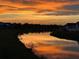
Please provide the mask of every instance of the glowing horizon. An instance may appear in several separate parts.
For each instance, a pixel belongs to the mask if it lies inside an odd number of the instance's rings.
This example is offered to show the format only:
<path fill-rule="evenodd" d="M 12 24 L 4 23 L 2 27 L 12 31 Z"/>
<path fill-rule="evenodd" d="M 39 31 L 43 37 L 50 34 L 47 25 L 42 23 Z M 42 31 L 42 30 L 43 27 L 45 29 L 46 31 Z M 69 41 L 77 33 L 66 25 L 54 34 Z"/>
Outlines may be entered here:
<path fill-rule="evenodd" d="M 19 23 L 23 22 L 30 23 L 36 24 L 34 23 L 39 24 L 56 24 L 54 23 L 59 24 L 64 24 L 65 21 L 65 23 L 72 22 L 77 22 L 79 19 L 79 1 L 77 0 L 55 0 L 57 1 L 53 0 L 0 0 L 0 22 L 6 22 L 4 21 L 9 22 L 9 21 L 12 22 L 17 22 L 15 23 L 21 22 Z M 35 19 L 35 23 L 34 21 Z"/>

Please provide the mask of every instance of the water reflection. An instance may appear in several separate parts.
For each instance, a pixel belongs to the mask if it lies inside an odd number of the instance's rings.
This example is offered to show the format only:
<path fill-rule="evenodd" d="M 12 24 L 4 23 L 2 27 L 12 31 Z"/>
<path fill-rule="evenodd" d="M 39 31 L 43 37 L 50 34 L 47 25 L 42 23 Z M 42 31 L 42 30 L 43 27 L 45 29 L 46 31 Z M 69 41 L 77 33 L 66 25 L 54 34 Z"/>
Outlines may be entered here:
<path fill-rule="evenodd" d="M 75 59 L 79 59 L 79 46 L 77 42 L 75 41 L 63 39 L 56 38 L 56 37 L 48 35 L 51 33 L 49 31 L 48 33 L 46 32 L 44 33 L 34 33 L 24 34 L 19 36 L 20 41 L 27 47 L 30 48 L 32 48 L 34 53 L 40 56 L 46 57 L 44 58 L 47 59 L 70 59 L 68 58 Z"/>

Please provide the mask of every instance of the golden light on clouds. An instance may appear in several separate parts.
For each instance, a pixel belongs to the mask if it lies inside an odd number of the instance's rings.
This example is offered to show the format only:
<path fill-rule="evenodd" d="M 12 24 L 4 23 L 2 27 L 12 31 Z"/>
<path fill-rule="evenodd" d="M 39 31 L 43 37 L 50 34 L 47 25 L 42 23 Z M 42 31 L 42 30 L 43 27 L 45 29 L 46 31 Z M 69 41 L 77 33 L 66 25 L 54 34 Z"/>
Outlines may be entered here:
<path fill-rule="evenodd" d="M 42 15 L 35 12 L 29 11 L 23 11 L 25 12 L 17 13 L 5 13 L 7 14 L 3 13 L 5 14 L 0 14 L 0 20 L 1 18 L 0 22 L 5 22 L 18 23 L 26 23 L 39 24 L 56 24 L 61 25 L 65 24 L 69 22 L 69 23 L 73 23 L 78 22 L 79 16 L 79 15 L 64 15 L 60 16 L 50 15 L 51 16 L 46 15 Z"/>
<path fill-rule="evenodd" d="M 0 4 L 1 6 L 0 7 L 1 7 L 1 9 L 5 10 L 4 9 L 9 11 L 20 11 L 20 10 L 22 11 L 24 10 L 27 11 L 29 9 L 33 11 L 51 10 L 51 11 L 62 10 L 65 5 L 75 5 L 75 4 L 78 5 L 79 4 L 79 2 L 75 2 L 73 3 L 73 2 L 69 2 L 68 0 L 67 2 L 60 2 L 59 0 L 57 3 L 56 1 L 51 1 L 51 2 L 48 2 L 44 0 L 44 1 L 38 0 L 36 1 L 36 0 L 33 0 L 33 1 L 28 2 L 27 0 L 23 0 L 23 1 L 22 0 L 17 0 L 15 2 L 13 0 L 0 0 Z M 13 9 L 13 10 L 10 10 L 10 9 Z M 34 3 L 34 5 L 32 3 Z M 14 9 L 13 8 L 14 8 Z M 5 11 L 4 12 L 5 12 Z"/>
<path fill-rule="evenodd" d="M 0 21 L 7 22 L 5 21 L 9 22 L 7 21 L 13 22 L 17 22 L 15 23 L 22 22 L 33 23 L 33 24 L 37 23 L 35 24 L 56 24 L 54 23 L 59 24 L 64 24 L 65 21 L 65 23 L 70 22 L 77 22 L 79 18 L 79 1 L 77 0 L 73 1 L 69 0 L 63 0 L 65 1 L 59 0 L 54 1 L 56 0 L 0 0 Z M 20 15 L 18 16 L 16 16 L 12 14 Z M 6 16 L 7 14 L 7 18 Z M 6 15 L 3 15 L 4 14 Z M 40 21 L 41 20 L 43 21 Z"/>

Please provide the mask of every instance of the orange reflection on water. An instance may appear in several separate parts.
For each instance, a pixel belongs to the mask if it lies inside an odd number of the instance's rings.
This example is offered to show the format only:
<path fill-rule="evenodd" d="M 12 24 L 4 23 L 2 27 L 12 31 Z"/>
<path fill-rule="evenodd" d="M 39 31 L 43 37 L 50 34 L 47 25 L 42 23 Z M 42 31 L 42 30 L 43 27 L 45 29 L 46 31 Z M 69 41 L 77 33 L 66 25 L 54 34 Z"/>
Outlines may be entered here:
<path fill-rule="evenodd" d="M 21 42 L 28 48 L 32 48 L 33 52 L 37 55 L 41 57 L 42 56 L 46 58 L 44 59 L 70 59 L 68 58 L 73 59 L 79 59 L 79 46 L 76 41 L 74 41 L 63 39 L 57 38 L 53 36 L 50 36 L 49 33 L 30 33 L 28 34 L 26 36 L 26 34 L 19 36 Z M 73 49 L 74 46 L 75 49 Z M 78 51 L 76 51 L 77 48 Z M 69 50 L 67 49 L 70 48 Z"/>
<path fill-rule="evenodd" d="M 35 52 L 39 53 L 40 54 L 50 53 L 50 54 L 54 53 L 58 53 L 62 51 L 62 48 L 60 47 L 55 46 L 51 46 L 47 45 L 49 46 L 45 45 L 41 45 L 41 46 L 34 48 Z"/>
<path fill-rule="evenodd" d="M 46 45 L 42 46 L 41 44 L 41 46 L 34 48 L 34 50 L 35 54 L 41 57 L 41 56 L 45 58 L 46 59 L 70 59 L 68 58 L 73 59 L 71 58 L 75 59 L 79 59 L 79 52 L 71 51 L 64 50 L 64 48 L 63 47 L 55 46 L 44 46 Z"/>

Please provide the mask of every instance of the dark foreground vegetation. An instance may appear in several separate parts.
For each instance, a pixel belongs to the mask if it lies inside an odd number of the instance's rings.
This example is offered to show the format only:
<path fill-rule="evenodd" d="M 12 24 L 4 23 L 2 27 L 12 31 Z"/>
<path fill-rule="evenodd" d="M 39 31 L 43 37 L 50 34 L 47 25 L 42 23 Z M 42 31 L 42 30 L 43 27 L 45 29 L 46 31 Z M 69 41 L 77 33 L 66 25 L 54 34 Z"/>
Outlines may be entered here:
<path fill-rule="evenodd" d="M 19 41 L 18 36 L 19 35 L 20 35 L 25 32 L 27 34 L 28 33 L 26 30 L 26 32 L 23 30 L 21 30 L 23 29 L 16 24 L 12 24 L 8 23 L 4 24 L 6 23 L 0 23 L 0 59 L 43 59 L 38 56 L 34 54 L 34 51 L 33 53 L 31 48 L 27 48 Z"/>
<path fill-rule="evenodd" d="M 59 30 L 57 31 L 58 30 L 54 31 L 49 35 L 53 36 L 64 39 L 73 40 L 78 42 L 79 44 L 79 31 L 66 31 L 62 30 L 62 31 Z"/>
<path fill-rule="evenodd" d="M 18 33 L 18 28 L 17 30 L 15 29 L 0 29 L 0 59 L 41 59 L 39 57 L 35 55 L 32 51 L 32 49 L 29 49 L 24 46 L 19 40 L 18 37 L 17 38 L 19 31 Z"/>
<path fill-rule="evenodd" d="M 19 42 L 18 35 L 22 35 L 20 34 L 24 33 L 28 34 L 30 32 L 51 32 L 51 34 L 49 35 L 55 36 L 60 38 L 64 38 L 78 41 L 79 43 L 79 31 L 70 31 L 66 30 L 64 26 L 58 25 L 47 25 L 33 24 L 29 24 L 25 23 L 27 24 L 23 24 L 9 23 L 0 23 L 0 59 L 44 59 L 42 58 L 41 58 L 36 55 L 32 52 L 32 49 L 30 49 L 26 48 L 20 41 Z"/>
<path fill-rule="evenodd" d="M 68 39 L 73 40 L 75 40 L 79 42 L 79 22 L 75 23 L 68 23 L 62 26 L 63 25 L 45 25 L 35 24 L 31 24 L 25 23 L 27 24 L 23 24 L 17 23 L 19 24 L 13 23 L 2 23 L 1 21 L 0 25 L 0 29 L 5 30 L 6 29 L 13 30 L 11 29 L 16 29 L 16 33 L 17 31 L 19 35 L 19 33 L 23 33 L 36 32 L 51 32 L 50 36 L 51 35 L 56 36 L 56 37 Z"/>

